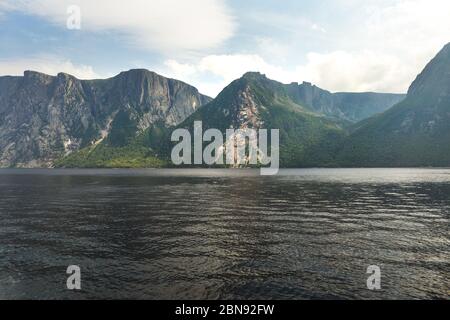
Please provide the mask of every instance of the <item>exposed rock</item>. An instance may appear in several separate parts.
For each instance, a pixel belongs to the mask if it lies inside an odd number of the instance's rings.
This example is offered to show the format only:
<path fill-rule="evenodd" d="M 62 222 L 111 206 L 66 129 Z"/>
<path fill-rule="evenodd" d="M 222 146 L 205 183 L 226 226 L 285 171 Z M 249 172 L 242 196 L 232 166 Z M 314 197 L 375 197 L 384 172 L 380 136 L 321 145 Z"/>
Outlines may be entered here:
<path fill-rule="evenodd" d="M 137 134 L 157 122 L 170 126 L 180 123 L 201 106 L 212 99 L 200 94 L 197 89 L 182 82 L 164 77 L 146 70 L 130 70 L 110 79 L 84 81 L 62 72 L 55 77 L 32 71 L 26 71 L 23 77 L 0 77 L 0 167 L 51 167 L 54 161 L 62 156 L 103 140 L 114 128 L 114 119 L 121 110 L 136 122 L 133 134 Z"/>
<path fill-rule="evenodd" d="M 293 83 L 288 86 L 288 91 L 293 100 L 315 112 L 322 114 L 326 116 L 355 123 L 387 110 L 405 98 L 405 94 L 395 94 L 373 93 L 369 92 L 365 93 L 348 93 L 344 92 L 338 93 L 332 93 L 317 87 L 307 82 L 300 85 Z"/>

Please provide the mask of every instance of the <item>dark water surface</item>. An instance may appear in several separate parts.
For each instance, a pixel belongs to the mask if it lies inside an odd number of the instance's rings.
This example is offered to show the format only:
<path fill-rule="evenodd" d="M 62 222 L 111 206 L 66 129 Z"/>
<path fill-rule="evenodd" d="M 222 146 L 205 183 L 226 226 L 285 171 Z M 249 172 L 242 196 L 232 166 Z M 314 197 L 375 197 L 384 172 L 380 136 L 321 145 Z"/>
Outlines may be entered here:
<path fill-rule="evenodd" d="M 450 298 L 450 247 L 449 232 L 450 210 L 450 169 L 369 169 L 317 170 L 287 170 L 275 177 L 259 177 L 257 171 L 199 170 L 0 170 L 0 299 L 36 298 L 41 299 L 70 298 L 205 299 L 319 299 L 338 298 L 349 299 Z M 82 271 L 82 291 L 74 292 L 66 290 L 66 270 L 68 265 L 79 265 Z M 382 290 L 376 292 L 366 289 L 368 265 L 379 265 L 382 271 Z"/>

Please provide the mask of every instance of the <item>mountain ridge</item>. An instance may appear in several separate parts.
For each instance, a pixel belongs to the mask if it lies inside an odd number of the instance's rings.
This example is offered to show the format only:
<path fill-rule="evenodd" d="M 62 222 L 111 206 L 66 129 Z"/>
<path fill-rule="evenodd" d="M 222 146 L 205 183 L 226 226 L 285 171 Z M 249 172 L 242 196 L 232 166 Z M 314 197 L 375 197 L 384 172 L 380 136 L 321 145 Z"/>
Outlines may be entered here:
<path fill-rule="evenodd" d="M 404 100 L 385 112 L 366 121 L 364 125 L 357 129 L 348 137 L 342 150 L 338 156 L 340 164 L 344 166 L 375 166 L 386 167 L 433 166 L 437 167 L 450 166 L 450 153 L 447 146 L 450 141 L 450 44 L 447 44 L 427 65 L 410 86 L 407 96 Z"/>
<path fill-rule="evenodd" d="M 285 84 L 269 79 L 260 73 L 250 72 L 228 85 L 215 99 L 198 110 L 174 129 L 181 128 L 188 129 L 192 135 L 195 121 L 202 121 L 203 130 L 212 129 L 219 129 L 223 134 L 228 129 L 278 129 L 280 133 L 280 161 L 282 166 L 310 166 L 317 162 L 325 166 L 331 165 L 334 148 L 345 136 L 343 121 L 336 121 L 299 104 L 292 100 Z M 163 133 L 159 140 L 164 140 L 163 146 L 170 145 L 170 133 Z M 160 152 L 169 158 L 171 147 Z"/>
<path fill-rule="evenodd" d="M 228 85 L 215 99 L 202 95 L 196 88 L 178 80 L 166 78 L 146 69 L 131 69 L 108 79 L 80 80 L 66 73 L 51 76 L 33 71 L 25 71 L 23 76 L 0 76 L 0 166 L 33 167 L 149 167 L 167 166 L 171 143 L 168 139 L 171 130 L 183 127 L 191 129 L 194 121 L 201 120 L 206 128 L 216 128 L 224 131 L 229 128 L 253 128 L 280 129 L 282 166 L 290 167 L 333 166 L 441 166 L 450 164 L 450 157 L 445 147 L 450 138 L 450 44 L 447 44 L 417 77 L 409 88 L 407 95 L 397 94 L 330 92 L 307 82 L 284 84 L 270 79 L 258 72 L 248 72 Z"/>
<path fill-rule="evenodd" d="M 286 84 L 270 79 L 269 80 L 276 82 L 278 86 L 283 86 L 291 99 L 299 105 L 307 107 L 312 111 L 333 118 L 353 122 L 358 122 L 376 114 L 383 112 L 405 98 L 406 94 L 366 92 L 331 92 L 306 81 L 300 84 L 297 82 Z M 257 72 L 248 72 L 241 78 L 248 79 L 268 79 L 264 74 Z"/>
<path fill-rule="evenodd" d="M 54 76 L 34 71 L 25 71 L 23 76 L 7 77 L 0 77 L 0 167 L 51 167 L 58 158 L 97 143 L 108 135 L 115 132 L 121 133 L 123 128 L 116 127 L 113 120 L 120 114 L 130 127 L 124 134 L 133 135 L 144 130 L 156 122 L 163 121 L 168 126 L 174 125 L 180 122 L 202 105 L 208 102 L 212 99 L 199 93 L 197 89 L 178 80 L 166 78 L 155 73 L 144 69 L 133 69 L 108 79 L 80 80 L 64 72 Z"/>

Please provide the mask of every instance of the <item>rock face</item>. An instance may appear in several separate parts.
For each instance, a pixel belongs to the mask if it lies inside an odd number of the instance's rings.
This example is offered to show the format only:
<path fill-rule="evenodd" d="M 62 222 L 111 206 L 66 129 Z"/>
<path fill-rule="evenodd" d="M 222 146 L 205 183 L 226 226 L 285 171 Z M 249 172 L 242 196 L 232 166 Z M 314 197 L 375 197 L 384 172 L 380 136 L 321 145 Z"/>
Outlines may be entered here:
<path fill-rule="evenodd" d="M 410 87 L 406 99 L 381 115 L 377 116 L 366 121 L 347 139 L 340 157 L 342 164 L 348 166 L 450 166 L 450 44 L 447 44 L 439 53 L 426 67 Z"/>
<path fill-rule="evenodd" d="M 287 86 L 287 90 L 292 99 L 297 103 L 306 107 L 317 113 L 325 115 L 332 118 L 343 120 L 355 123 L 370 117 L 374 115 L 385 111 L 405 98 L 406 95 L 402 94 L 364 93 L 331 93 L 306 82 L 300 85 L 293 83 Z"/>
<path fill-rule="evenodd" d="M 157 123 L 167 126 L 177 125 L 203 105 L 209 102 L 210 98 L 199 93 L 197 89 L 177 80 L 168 79 L 147 70 L 130 70 L 110 79 L 83 81 L 67 74 L 60 73 L 55 77 L 36 72 L 26 71 L 23 77 L 0 77 L 0 167 L 52 167 L 55 160 L 65 155 L 100 142 L 108 136 L 118 136 L 124 135 L 135 136 L 149 128 L 152 124 Z"/>
<path fill-rule="evenodd" d="M 331 93 L 318 87 L 306 82 L 300 85 L 293 83 L 287 85 L 269 79 L 263 74 L 256 72 L 249 72 L 242 77 L 231 84 L 214 100 L 215 104 L 230 110 L 230 114 L 235 115 L 234 122 L 247 113 L 247 117 L 256 112 L 254 100 L 248 86 L 244 87 L 239 90 L 236 89 L 237 84 L 246 81 L 253 84 L 258 83 L 258 88 L 252 93 L 260 98 L 272 99 L 276 102 L 283 103 L 291 107 L 295 105 L 295 109 L 310 113 L 327 118 L 334 121 L 344 122 L 350 124 L 355 123 L 368 118 L 374 115 L 385 111 L 404 99 L 407 95 L 401 94 L 363 93 Z M 235 88 L 235 92 L 230 94 L 231 88 Z M 233 123 L 234 127 L 238 124 Z M 249 109 L 248 106 L 254 106 Z"/>
<path fill-rule="evenodd" d="M 201 94 L 194 87 L 179 81 L 165 78 L 148 70 L 129 70 L 109 79 L 83 81 L 62 72 L 55 77 L 27 70 L 22 77 L 0 77 L 0 167 L 116 167 L 163 166 L 172 146 L 167 137 L 172 129 L 178 126 L 190 127 L 195 120 L 201 120 L 206 128 L 233 129 L 257 128 L 280 129 L 282 166 L 337 166 L 336 158 L 351 125 L 365 128 L 355 140 L 345 140 L 356 145 L 358 139 L 368 136 L 383 144 L 392 143 L 381 138 L 379 132 L 409 133 L 418 131 L 445 135 L 448 122 L 448 60 L 449 50 L 447 46 L 412 85 L 407 98 L 392 110 L 368 120 L 367 118 L 384 111 L 405 98 L 405 95 L 367 93 L 331 93 L 308 83 L 287 85 L 271 80 L 259 73 L 251 72 L 227 86 L 214 100 Z M 371 126 L 381 128 L 370 132 Z M 384 119 L 382 125 L 375 119 Z M 346 163 L 345 157 L 339 156 Z"/>
<path fill-rule="evenodd" d="M 316 164 L 327 166 L 332 164 L 332 157 L 338 144 L 345 136 L 345 131 L 340 121 L 336 121 L 295 102 L 284 84 L 269 79 L 258 73 L 247 73 L 240 79 L 233 82 L 220 93 L 217 98 L 197 111 L 181 124 L 178 126 L 188 129 L 192 132 L 195 121 L 202 121 L 204 130 L 212 128 L 218 129 L 223 133 L 228 129 L 245 129 L 250 128 L 279 129 L 280 135 L 280 162 L 283 167 L 295 167 L 312 166 Z"/>

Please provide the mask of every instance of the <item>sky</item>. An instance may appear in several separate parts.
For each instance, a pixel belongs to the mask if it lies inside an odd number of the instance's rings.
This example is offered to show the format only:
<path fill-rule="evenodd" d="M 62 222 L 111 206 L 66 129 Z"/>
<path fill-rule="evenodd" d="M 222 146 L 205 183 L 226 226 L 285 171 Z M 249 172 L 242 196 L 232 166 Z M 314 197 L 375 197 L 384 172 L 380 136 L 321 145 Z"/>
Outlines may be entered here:
<path fill-rule="evenodd" d="M 420 71 L 450 39 L 450 1 L 444 0 L 188 0 L 0 0 L 0 75 L 22 75 L 25 70 L 34 70 L 54 75 L 63 71 L 82 79 L 107 78 L 129 69 L 146 68 L 168 77 L 179 79 L 195 86 L 203 93 L 214 97 L 229 83 L 249 71 L 258 71 L 275 80 L 286 83 L 307 81 L 331 91 L 404 93 Z"/>

